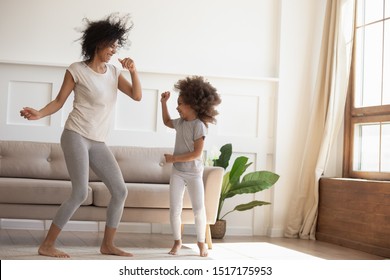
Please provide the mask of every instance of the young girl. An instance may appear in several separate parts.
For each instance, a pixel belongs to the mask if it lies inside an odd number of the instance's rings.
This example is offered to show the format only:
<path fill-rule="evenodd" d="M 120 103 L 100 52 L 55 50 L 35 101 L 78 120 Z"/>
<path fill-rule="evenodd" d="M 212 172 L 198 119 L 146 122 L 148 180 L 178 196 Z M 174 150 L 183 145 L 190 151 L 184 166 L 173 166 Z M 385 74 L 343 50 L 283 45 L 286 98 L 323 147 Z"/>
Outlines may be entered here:
<path fill-rule="evenodd" d="M 173 246 L 169 253 L 175 255 L 182 246 L 181 235 L 181 217 L 183 197 L 186 186 L 190 197 L 194 213 L 198 245 L 201 257 L 206 257 L 208 253 L 205 243 L 206 215 L 204 203 L 203 166 L 202 155 L 208 123 L 216 123 L 215 117 L 218 113 L 215 108 L 221 101 L 220 97 L 213 86 L 202 77 L 198 76 L 193 76 L 179 81 L 174 85 L 175 89 L 179 91 L 178 104 L 177 109 L 179 113 L 180 117 L 172 120 L 167 109 L 167 102 L 170 97 L 170 92 L 164 92 L 161 96 L 163 122 L 168 127 L 176 129 L 176 138 L 173 156 L 170 154 L 165 154 L 166 162 L 173 163 L 172 172 L 170 182 L 170 217 L 174 240 Z"/>
<path fill-rule="evenodd" d="M 135 101 L 139 101 L 142 96 L 141 86 L 133 60 L 129 58 L 119 59 L 123 68 L 129 71 L 131 78 L 131 84 L 125 77 L 114 65 L 108 63 L 119 47 L 125 44 L 132 25 L 128 26 L 128 16 L 120 17 L 114 13 L 99 21 L 86 21 L 87 25 L 81 38 L 83 61 L 73 63 L 66 70 L 62 86 L 56 98 L 39 111 L 25 106 L 20 112 L 21 116 L 29 120 L 36 120 L 50 115 L 60 110 L 72 91 L 74 92 L 73 110 L 68 117 L 61 138 L 61 144 L 72 184 L 72 193 L 69 199 L 61 205 L 43 242 L 38 249 L 39 255 L 61 258 L 69 258 L 68 254 L 55 248 L 55 243 L 64 226 L 87 197 L 89 165 L 107 186 L 112 196 L 107 211 L 107 217 L 104 235 L 100 250 L 102 254 L 108 254 L 124 256 L 132 256 L 132 254 L 124 251 L 115 246 L 113 240 L 122 215 L 125 200 L 127 196 L 127 191 L 121 171 L 114 157 L 105 142 L 111 122 L 110 117 L 116 103 L 118 89 Z"/>

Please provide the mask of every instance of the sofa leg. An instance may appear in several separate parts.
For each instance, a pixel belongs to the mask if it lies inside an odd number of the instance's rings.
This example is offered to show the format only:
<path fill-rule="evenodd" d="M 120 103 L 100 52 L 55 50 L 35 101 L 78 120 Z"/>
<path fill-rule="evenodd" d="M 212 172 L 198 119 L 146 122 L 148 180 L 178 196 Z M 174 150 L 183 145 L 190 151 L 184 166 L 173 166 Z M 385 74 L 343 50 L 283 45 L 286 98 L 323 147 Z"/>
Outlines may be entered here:
<path fill-rule="evenodd" d="M 206 226 L 206 242 L 208 246 L 208 249 L 212 249 L 212 240 L 211 235 L 210 226 L 208 223 Z"/>

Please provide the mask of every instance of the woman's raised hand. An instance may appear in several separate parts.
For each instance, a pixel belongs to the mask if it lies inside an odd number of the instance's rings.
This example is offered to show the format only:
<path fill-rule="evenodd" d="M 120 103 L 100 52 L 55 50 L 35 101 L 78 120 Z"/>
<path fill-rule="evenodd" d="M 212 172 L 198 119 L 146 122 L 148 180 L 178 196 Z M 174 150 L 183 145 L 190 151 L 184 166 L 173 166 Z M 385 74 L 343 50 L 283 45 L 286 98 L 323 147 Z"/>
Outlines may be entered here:
<path fill-rule="evenodd" d="M 128 70 L 132 73 L 136 71 L 136 69 L 134 61 L 130 58 L 126 58 L 122 59 L 118 58 L 118 60 L 121 64 L 123 68 Z"/>

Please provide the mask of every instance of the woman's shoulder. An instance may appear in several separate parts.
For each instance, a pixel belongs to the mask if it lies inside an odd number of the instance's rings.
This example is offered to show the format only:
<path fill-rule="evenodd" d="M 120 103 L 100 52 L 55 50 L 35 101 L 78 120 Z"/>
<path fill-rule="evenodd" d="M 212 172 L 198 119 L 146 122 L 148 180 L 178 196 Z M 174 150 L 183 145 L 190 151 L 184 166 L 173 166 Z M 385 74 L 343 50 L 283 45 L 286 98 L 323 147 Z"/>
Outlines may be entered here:
<path fill-rule="evenodd" d="M 74 62 L 69 65 L 68 69 L 72 70 L 81 69 L 87 67 L 86 63 L 83 61 L 77 61 L 79 62 Z"/>
<path fill-rule="evenodd" d="M 69 67 L 72 66 L 84 66 L 85 67 L 86 66 L 86 62 L 84 61 L 77 61 L 72 63 L 71 63 Z"/>

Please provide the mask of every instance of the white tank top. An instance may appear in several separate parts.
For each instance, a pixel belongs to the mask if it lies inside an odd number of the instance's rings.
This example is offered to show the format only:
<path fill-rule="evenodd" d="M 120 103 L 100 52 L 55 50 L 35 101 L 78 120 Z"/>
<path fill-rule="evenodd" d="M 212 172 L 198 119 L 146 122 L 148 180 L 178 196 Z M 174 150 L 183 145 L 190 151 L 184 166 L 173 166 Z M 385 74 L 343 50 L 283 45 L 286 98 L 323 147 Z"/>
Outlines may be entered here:
<path fill-rule="evenodd" d="M 107 68 L 105 73 L 101 74 L 94 71 L 83 62 L 75 62 L 69 66 L 68 70 L 71 74 L 75 82 L 73 110 L 71 111 L 65 124 L 65 128 L 74 131 L 87 138 L 95 141 L 104 142 L 110 129 L 112 113 L 116 103 L 118 88 L 118 79 L 121 71 L 112 64 L 106 64 Z"/>

